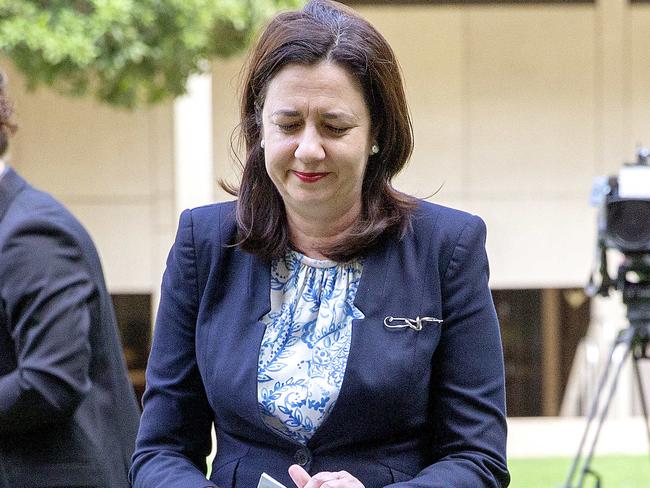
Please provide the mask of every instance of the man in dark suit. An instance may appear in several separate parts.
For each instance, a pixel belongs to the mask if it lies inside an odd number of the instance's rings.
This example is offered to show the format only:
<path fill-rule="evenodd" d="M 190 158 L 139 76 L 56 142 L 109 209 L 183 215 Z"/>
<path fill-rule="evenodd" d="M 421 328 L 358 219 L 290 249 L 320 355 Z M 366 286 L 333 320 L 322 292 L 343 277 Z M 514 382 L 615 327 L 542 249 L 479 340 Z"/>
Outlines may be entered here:
<path fill-rule="evenodd" d="M 33 188 L 0 159 L 0 488 L 59 487 L 128 487 L 127 472 L 134 445 L 139 413 L 132 387 L 128 379 L 110 297 L 106 288 L 99 258 L 90 237 L 78 221 L 59 203 L 47 194 Z M 8 117 L 11 111 L 0 82 L 0 157 L 4 154 L 12 127 Z"/>

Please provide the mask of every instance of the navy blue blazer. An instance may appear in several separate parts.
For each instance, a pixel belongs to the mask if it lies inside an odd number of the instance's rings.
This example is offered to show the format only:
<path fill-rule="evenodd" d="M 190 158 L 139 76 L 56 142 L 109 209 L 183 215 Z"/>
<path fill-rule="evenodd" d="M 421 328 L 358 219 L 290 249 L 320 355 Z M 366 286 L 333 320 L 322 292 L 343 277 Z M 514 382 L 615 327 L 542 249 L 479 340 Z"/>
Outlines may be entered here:
<path fill-rule="evenodd" d="M 505 460 L 506 438 L 503 359 L 498 324 L 488 285 L 488 264 L 484 248 L 485 225 L 478 217 L 422 201 L 413 216 L 412 229 L 402 240 L 388 239 L 366 256 L 355 303 L 366 318 L 353 321 L 351 347 L 342 388 L 333 410 L 305 447 L 265 427 L 257 404 L 257 362 L 265 325 L 260 320 L 270 309 L 270 264 L 229 244 L 236 234 L 233 202 L 202 207 L 182 213 L 177 236 L 168 258 L 147 374 L 144 408 L 130 476 L 135 488 L 186 487 L 253 488 L 263 470 L 289 487 L 293 486 L 286 469 L 296 462 L 310 472 L 348 470 L 369 488 L 389 487 L 471 488 L 508 486 L 509 477 Z M 387 316 L 412 318 L 428 316 L 443 319 L 443 323 L 425 323 L 422 329 L 388 329 L 383 323 Z M 205 480 L 206 458 L 210 449 L 210 423 L 215 422 L 217 445 L 209 482 Z"/>
<path fill-rule="evenodd" d="M 50 196 L 31 187 L 10 168 L 0 180 L 0 488 L 92 487 L 99 488 L 128 488 L 127 474 L 134 443 L 140 413 L 127 375 L 110 296 L 106 289 L 99 259 L 91 239 L 76 219 Z"/>

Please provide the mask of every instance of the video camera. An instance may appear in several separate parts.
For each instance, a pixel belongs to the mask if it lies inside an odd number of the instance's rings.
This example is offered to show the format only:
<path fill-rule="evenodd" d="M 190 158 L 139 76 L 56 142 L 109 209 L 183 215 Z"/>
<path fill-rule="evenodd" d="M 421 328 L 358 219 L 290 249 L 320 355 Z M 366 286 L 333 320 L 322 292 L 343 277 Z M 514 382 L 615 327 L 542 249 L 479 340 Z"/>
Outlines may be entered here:
<path fill-rule="evenodd" d="M 619 331 L 614 342 L 597 387 L 588 415 L 587 424 L 576 455 L 572 463 L 564 488 L 574 488 L 573 480 L 578 475 L 576 488 L 584 488 L 587 475 L 594 478 L 596 487 L 602 486 L 600 475 L 590 467 L 600 431 L 608 411 L 626 357 L 632 356 L 647 431 L 650 433 L 650 423 L 642 379 L 637 361 L 641 359 L 650 359 L 650 167 L 648 163 L 650 149 L 638 149 L 637 162 L 624 164 L 617 176 L 597 178 L 592 189 L 591 203 L 599 207 L 597 256 L 596 263 L 600 262 L 600 269 L 594 264 L 586 291 L 591 297 L 597 293 L 606 297 L 612 287 L 621 292 L 630 326 Z M 614 280 L 609 276 L 607 259 L 608 249 L 622 253 L 622 260 Z"/>
<path fill-rule="evenodd" d="M 603 195 L 600 202 L 603 206 L 603 221 L 599 229 L 599 237 L 607 248 L 615 248 L 626 254 L 631 253 L 650 253 L 650 166 L 648 160 L 650 156 L 650 149 L 643 148 L 638 151 L 636 163 L 625 163 L 618 176 L 608 177 L 604 185 L 602 180 L 596 183 L 594 193 Z"/>
<path fill-rule="evenodd" d="M 642 148 L 637 151 L 637 161 L 633 163 L 625 163 L 617 176 L 597 178 L 592 189 L 591 203 L 599 207 L 598 244 L 598 253 L 600 257 L 600 285 L 596 286 L 593 271 L 587 289 L 588 294 L 608 296 L 610 287 L 623 291 L 623 299 L 626 304 L 642 301 L 650 304 L 650 149 Z M 623 253 L 624 259 L 614 280 L 609 276 L 607 262 L 607 249 L 614 249 Z"/>

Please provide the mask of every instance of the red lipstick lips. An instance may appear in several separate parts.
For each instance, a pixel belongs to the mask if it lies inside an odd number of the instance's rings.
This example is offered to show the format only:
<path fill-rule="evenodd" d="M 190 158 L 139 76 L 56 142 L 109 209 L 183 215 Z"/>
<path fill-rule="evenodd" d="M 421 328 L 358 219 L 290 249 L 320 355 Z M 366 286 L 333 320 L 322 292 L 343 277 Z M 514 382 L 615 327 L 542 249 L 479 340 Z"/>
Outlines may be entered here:
<path fill-rule="evenodd" d="M 328 172 L 318 172 L 310 173 L 295 171 L 292 172 L 302 181 L 308 183 L 313 183 L 318 181 L 323 178 L 329 174 Z"/>

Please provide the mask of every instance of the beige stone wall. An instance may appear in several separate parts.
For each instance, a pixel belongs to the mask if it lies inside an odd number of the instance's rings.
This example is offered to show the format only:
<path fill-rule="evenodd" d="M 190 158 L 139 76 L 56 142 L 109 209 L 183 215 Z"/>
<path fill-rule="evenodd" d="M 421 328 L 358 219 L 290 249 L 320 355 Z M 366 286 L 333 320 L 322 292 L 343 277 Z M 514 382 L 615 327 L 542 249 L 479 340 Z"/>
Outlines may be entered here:
<path fill-rule="evenodd" d="M 441 190 L 432 200 L 480 214 L 487 222 L 493 287 L 557 286 L 582 284 L 591 258 L 594 222 L 586 201 L 594 169 L 595 70 L 595 11 L 591 6 L 535 6 L 412 8 L 398 16 L 386 9 L 368 11 L 368 15 L 393 43 L 403 67 L 416 131 L 416 148 L 411 165 L 398 182 L 406 191 L 424 196 L 443 185 Z"/>
<path fill-rule="evenodd" d="M 596 210 L 589 206 L 588 198 L 594 176 L 616 173 L 622 161 L 633 159 L 636 143 L 650 145 L 650 121 L 647 115 L 650 104 L 650 53 L 650 6 L 630 6 L 625 0 L 603 0 L 594 4 L 550 5 L 358 7 L 359 11 L 376 25 L 393 46 L 402 67 L 415 130 L 415 151 L 409 167 L 398 177 L 395 185 L 407 192 L 424 198 L 441 188 L 430 200 L 480 214 L 487 223 L 493 287 L 538 287 L 583 286 L 594 255 Z M 216 172 L 229 172 L 227 130 L 235 124 L 234 88 L 240 61 L 231 61 L 214 66 L 216 84 L 220 85 L 215 104 L 219 127 L 215 127 Z"/>
<path fill-rule="evenodd" d="M 11 145 L 10 164 L 35 186 L 56 195 L 84 224 L 96 242 L 103 263 L 108 285 L 112 293 L 148 293 L 158 289 L 163 261 L 173 235 L 176 217 L 173 210 L 173 139 L 171 106 L 165 106 L 146 111 L 130 112 L 108 108 L 88 99 L 68 99 L 45 89 L 28 93 L 24 88 L 24 79 L 4 59 L 0 64 L 9 76 L 9 91 L 14 104 L 19 130 Z"/>
<path fill-rule="evenodd" d="M 423 198 L 443 186 L 430 200 L 480 214 L 487 223 L 493 287 L 582 286 L 587 276 L 593 256 L 596 211 L 587 205 L 593 176 L 614 173 L 623 160 L 632 159 L 636 142 L 650 145 L 650 5 L 630 5 L 626 0 L 602 0 L 592 5 L 551 5 L 364 7 L 358 9 L 388 37 L 402 65 L 415 128 L 416 144 L 411 164 L 397 180 L 397 187 Z M 55 194 L 80 217 L 98 243 L 112 292 L 145 291 L 157 292 L 165 255 L 175 230 L 173 110 L 171 105 L 130 114 L 100 106 L 91 101 L 69 100 L 46 91 L 25 93 L 20 77 L 9 68 L 21 129 L 13 147 L 13 164 L 35 184 Z M 235 173 L 229 150 L 231 133 L 237 119 L 237 87 L 242 58 L 216 62 L 213 71 L 214 119 L 214 167 L 216 177 L 232 178 Z M 230 198 L 216 190 L 217 199 Z"/>

